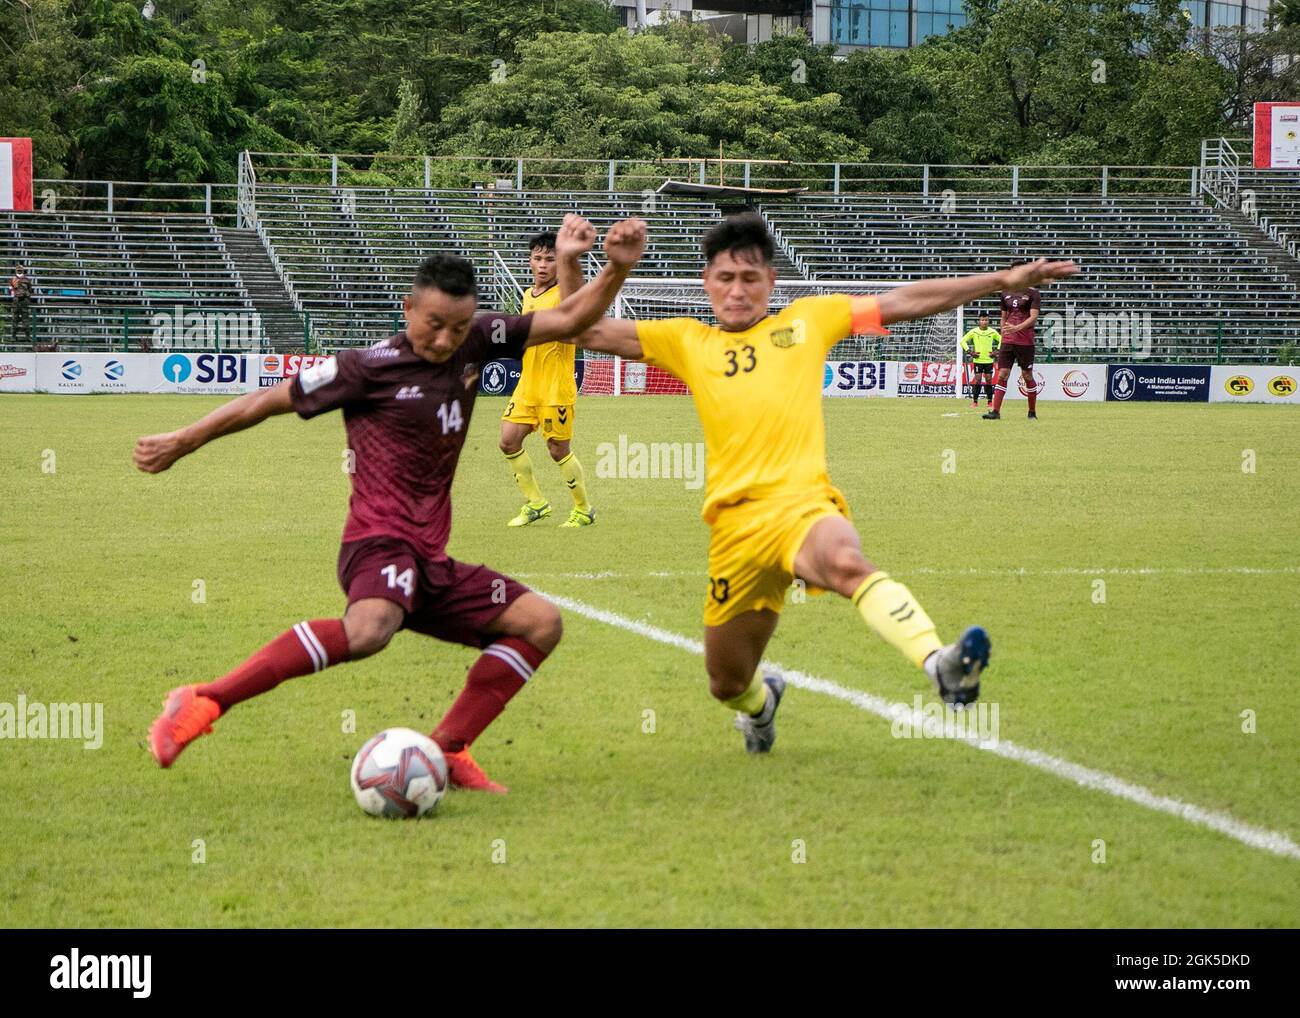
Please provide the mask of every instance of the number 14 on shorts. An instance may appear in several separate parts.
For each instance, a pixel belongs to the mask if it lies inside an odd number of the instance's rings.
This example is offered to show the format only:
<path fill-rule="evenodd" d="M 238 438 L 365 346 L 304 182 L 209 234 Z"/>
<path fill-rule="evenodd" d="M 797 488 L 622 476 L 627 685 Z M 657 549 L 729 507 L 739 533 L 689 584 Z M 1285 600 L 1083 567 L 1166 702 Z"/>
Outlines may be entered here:
<path fill-rule="evenodd" d="M 386 578 L 389 589 L 401 589 L 408 598 L 414 595 L 414 570 L 409 567 L 398 575 L 396 565 L 391 564 L 381 568 L 381 574 Z"/>

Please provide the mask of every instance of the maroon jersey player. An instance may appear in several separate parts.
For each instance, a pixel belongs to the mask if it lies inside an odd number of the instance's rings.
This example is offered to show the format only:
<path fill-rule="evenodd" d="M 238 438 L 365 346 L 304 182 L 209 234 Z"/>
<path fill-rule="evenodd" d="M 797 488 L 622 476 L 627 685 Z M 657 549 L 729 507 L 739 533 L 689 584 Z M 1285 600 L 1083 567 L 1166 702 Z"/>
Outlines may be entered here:
<path fill-rule="evenodd" d="M 139 439 L 134 462 L 144 472 L 157 473 L 213 439 L 254 425 L 270 416 L 295 411 L 304 419 L 341 408 L 351 456 L 351 495 L 337 571 L 348 602 L 343 618 L 301 621 L 217 681 L 172 689 L 150 731 L 149 748 L 162 767 L 169 767 L 182 750 L 235 704 L 267 691 L 287 679 L 375 654 L 402 628 L 480 649 L 463 691 L 431 735 L 446 754 L 452 786 L 505 792 L 485 775 L 469 754 L 469 745 L 500 712 L 560 640 L 561 618 L 555 606 L 514 580 L 483 566 L 459 562 L 446 554 L 451 518 L 450 490 L 473 410 L 479 370 L 488 359 L 521 357 L 524 347 L 580 334 L 602 316 L 645 247 L 645 223 L 633 218 L 616 224 L 606 237 L 607 267 L 557 307 L 518 317 L 490 311 L 475 318 L 477 299 L 472 264 L 454 255 L 433 255 L 424 261 L 403 304 L 407 328 L 369 349 L 345 351 L 272 388 L 237 398 L 181 431 Z M 594 231 L 586 220 L 570 214 L 559 233 L 556 245 L 580 253 L 591 248 Z"/>
<path fill-rule="evenodd" d="M 992 409 L 982 416 L 987 419 L 1000 419 L 1000 411 L 1012 365 L 1017 365 L 1021 368 L 1023 385 L 1028 401 L 1028 419 L 1037 419 L 1036 410 L 1037 391 L 1033 371 L 1035 347 L 1035 327 L 1040 311 L 1040 291 L 1034 287 L 1021 290 L 1003 292 L 1000 297 L 1002 342 L 997 355 L 997 375 Z"/>

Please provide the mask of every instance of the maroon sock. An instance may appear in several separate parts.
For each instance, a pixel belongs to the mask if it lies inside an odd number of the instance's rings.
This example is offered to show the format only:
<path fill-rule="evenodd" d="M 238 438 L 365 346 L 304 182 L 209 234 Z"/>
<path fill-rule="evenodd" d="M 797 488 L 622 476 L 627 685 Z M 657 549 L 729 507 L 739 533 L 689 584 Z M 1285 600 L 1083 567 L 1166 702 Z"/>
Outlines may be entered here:
<path fill-rule="evenodd" d="M 1005 385 L 999 384 L 994 387 L 993 408 L 994 412 L 999 411 L 1006 393 Z"/>
<path fill-rule="evenodd" d="M 1031 389 L 1027 394 L 1028 406 L 1028 411 L 1033 414 L 1036 410 L 1036 402 L 1037 394 L 1036 390 Z"/>
<path fill-rule="evenodd" d="M 502 712 L 509 701 L 522 687 L 547 655 L 526 641 L 513 637 L 502 637 L 487 647 L 469 670 L 465 688 L 431 735 L 445 752 L 456 752 L 471 744 L 486 727 Z"/>
<path fill-rule="evenodd" d="M 199 687 L 197 693 L 216 700 L 224 712 L 238 703 L 268 691 L 284 680 L 317 671 L 349 660 L 349 649 L 342 619 L 323 619 L 300 622 L 262 648 L 235 669 L 213 682 Z"/>

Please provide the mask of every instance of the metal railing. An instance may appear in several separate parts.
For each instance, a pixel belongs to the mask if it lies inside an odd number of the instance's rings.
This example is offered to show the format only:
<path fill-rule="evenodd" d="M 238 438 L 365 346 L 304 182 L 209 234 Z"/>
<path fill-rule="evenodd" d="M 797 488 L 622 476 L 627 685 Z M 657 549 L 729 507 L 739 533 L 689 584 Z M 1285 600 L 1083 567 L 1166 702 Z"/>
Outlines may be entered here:
<path fill-rule="evenodd" d="M 33 183 L 34 213 L 138 214 L 203 217 L 210 218 L 216 226 L 235 227 L 240 223 L 239 185 L 210 183 L 185 184 L 124 181 L 35 179 Z"/>
<path fill-rule="evenodd" d="M 563 191 L 652 194 L 667 180 L 761 188 L 802 189 L 815 193 L 889 192 L 935 194 L 945 191 L 1021 196 L 1078 193 L 1103 195 L 1177 194 L 1193 196 L 1197 193 L 1197 168 L 1160 166 L 1000 166 L 814 162 L 712 157 L 660 159 L 587 159 L 540 157 L 444 156 L 400 156 L 385 154 L 246 152 L 259 186 L 290 185 L 468 190 Z"/>

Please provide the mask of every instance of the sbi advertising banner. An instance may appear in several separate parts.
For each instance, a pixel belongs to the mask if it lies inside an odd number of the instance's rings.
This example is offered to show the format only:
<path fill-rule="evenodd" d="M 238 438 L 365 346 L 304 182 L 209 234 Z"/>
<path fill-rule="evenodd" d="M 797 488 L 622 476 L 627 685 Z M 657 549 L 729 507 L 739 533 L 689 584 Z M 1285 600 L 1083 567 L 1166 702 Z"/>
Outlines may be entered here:
<path fill-rule="evenodd" d="M 873 397 L 898 395 L 898 380 L 897 365 L 882 361 L 837 361 L 825 363 L 823 378 L 823 394 L 827 396 L 852 396 Z"/>
<path fill-rule="evenodd" d="M 1229 366 L 1216 366 L 1211 369 L 1209 398 L 1211 402 L 1300 403 L 1300 367 L 1262 367 L 1233 365 Z"/>
<path fill-rule="evenodd" d="M 1206 402 L 1209 397 L 1211 368 L 1207 366 L 1144 364 L 1108 365 L 1107 400 L 1119 401 Z"/>

